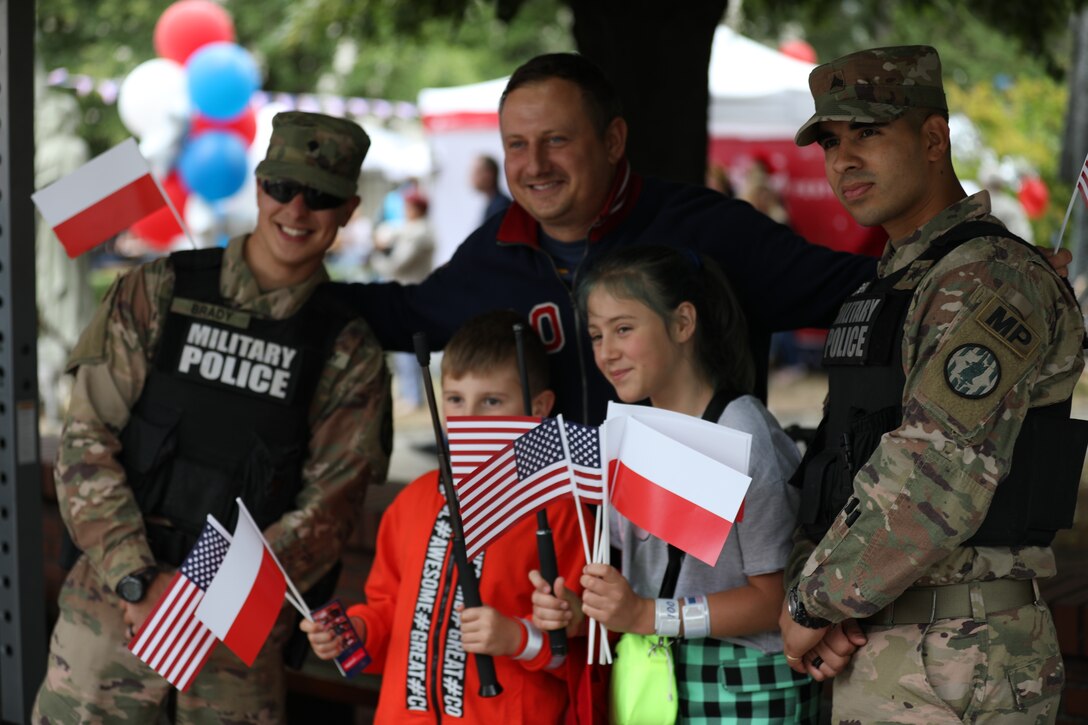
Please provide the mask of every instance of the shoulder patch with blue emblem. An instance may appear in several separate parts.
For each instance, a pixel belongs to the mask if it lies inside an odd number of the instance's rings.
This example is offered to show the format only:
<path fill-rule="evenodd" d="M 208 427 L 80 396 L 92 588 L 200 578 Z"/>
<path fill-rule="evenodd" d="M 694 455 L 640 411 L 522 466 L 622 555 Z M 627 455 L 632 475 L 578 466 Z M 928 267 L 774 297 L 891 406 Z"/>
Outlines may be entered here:
<path fill-rule="evenodd" d="M 978 399 L 987 396 L 996 389 L 1001 377 L 1001 366 L 999 360 L 991 350 L 985 346 L 972 343 L 958 346 L 945 359 L 945 379 L 950 389 L 959 396 L 970 399 Z"/>

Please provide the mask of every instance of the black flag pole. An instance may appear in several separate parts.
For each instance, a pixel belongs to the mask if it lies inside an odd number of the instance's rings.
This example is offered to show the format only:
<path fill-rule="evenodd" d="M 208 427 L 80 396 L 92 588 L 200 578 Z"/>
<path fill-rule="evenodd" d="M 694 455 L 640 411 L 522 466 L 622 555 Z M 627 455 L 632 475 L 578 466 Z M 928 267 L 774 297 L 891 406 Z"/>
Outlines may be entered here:
<path fill-rule="evenodd" d="M 546 510 L 542 509 L 537 512 L 537 544 L 541 575 L 554 590 L 555 581 L 558 576 L 557 558 L 552 531 L 549 524 Z M 513 327 L 515 338 L 517 360 L 522 392 L 524 412 L 526 416 L 532 416 L 532 404 L 524 346 L 524 331 L 525 327 L 523 323 L 515 323 Z M 565 656 L 567 652 L 567 638 L 565 629 L 560 629 L 549 632 L 550 648 L 553 656 Z"/>
<path fill-rule="evenodd" d="M 418 332 L 413 335 L 415 353 L 420 367 L 434 429 L 439 465 L 439 473 L 449 510 L 451 527 L 453 531 L 452 548 L 465 607 L 478 607 L 482 605 L 475 568 L 468 559 L 461 516 L 454 486 L 447 447 L 442 431 L 430 370 L 430 352 L 425 333 Z M 495 697 L 502 693 L 502 688 L 497 680 L 493 659 L 490 655 L 474 654 L 480 684 L 479 695 L 485 698 Z"/>

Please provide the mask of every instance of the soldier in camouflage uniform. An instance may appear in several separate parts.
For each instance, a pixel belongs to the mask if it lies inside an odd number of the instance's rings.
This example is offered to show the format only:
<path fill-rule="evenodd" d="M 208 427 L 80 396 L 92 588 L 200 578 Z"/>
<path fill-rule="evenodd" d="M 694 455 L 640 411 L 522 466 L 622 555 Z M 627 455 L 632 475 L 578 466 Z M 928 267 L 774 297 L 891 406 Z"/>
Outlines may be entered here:
<path fill-rule="evenodd" d="M 384 481 L 391 439 L 389 378 L 381 352 L 364 320 L 325 301 L 323 256 L 360 201 L 355 186 L 370 139 L 357 124 L 317 114 L 284 112 L 275 117 L 268 155 L 257 168 L 259 218 L 254 233 L 231 240 L 226 249 L 181 252 L 134 269 L 116 280 L 69 360 L 76 385 L 56 461 L 55 479 L 62 518 L 81 553 L 60 593 L 60 617 L 51 639 L 48 671 L 34 707 L 34 722 L 154 722 L 166 705 L 171 686 L 125 648 L 162 595 L 209 511 L 230 528 L 234 494 L 246 501 L 290 577 L 303 592 L 332 568 L 360 512 L 368 484 Z M 177 722 L 275 722 L 284 720 L 283 642 L 294 626 L 294 611 L 287 607 L 251 669 L 223 646 L 217 647 L 189 690 L 176 696 Z M 289 427 L 295 440 L 276 438 Z"/>
<path fill-rule="evenodd" d="M 934 48 L 914 46 L 860 51 L 814 69 L 809 80 L 817 112 L 797 133 L 797 144 L 821 143 L 827 176 L 840 201 L 862 225 L 881 225 L 890 237 L 875 278 L 848 298 L 829 333 L 824 355 L 831 386 L 823 424 L 794 481 L 802 486 L 801 524 L 787 577 L 790 586 L 780 621 L 787 656 L 795 669 L 823 680 L 834 676 L 834 723 L 1054 722 L 1065 675 L 1050 614 L 1034 580 L 1056 574 L 1050 543 L 1055 529 L 1069 526 L 1082 457 L 1068 443 L 1080 429 L 1068 418 L 1070 396 L 1083 367 L 1084 326 L 1073 293 L 1038 253 L 1010 235 L 991 213 L 988 192 L 967 196 L 953 173 L 940 61 Z"/>

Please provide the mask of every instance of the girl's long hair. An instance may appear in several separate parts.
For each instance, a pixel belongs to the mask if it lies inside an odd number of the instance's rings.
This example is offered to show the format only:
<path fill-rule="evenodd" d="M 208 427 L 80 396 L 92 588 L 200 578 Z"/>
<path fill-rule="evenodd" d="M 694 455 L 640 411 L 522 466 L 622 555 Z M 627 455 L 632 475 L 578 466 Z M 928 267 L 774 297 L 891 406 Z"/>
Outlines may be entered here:
<path fill-rule="evenodd" d="M 754 387 L 755 371 L 748 343 L 747 323 L 731 286 L 715 261 L 689 249 L 679 249 L 663 246 L 634 246 L 610 252 L 591 266 L 578 282 L 575 295 L 580 314 L 587 316 L 587 302 L 590 292 L 599 286 L 618 298 L 637 300 L 653 310 L 669 328 L 676 308 L 685 301 L 692 303 L 696 311 L 696 327 L 694 337 L 694 352 L 696 363 L 716 390 L 725 389 L 737 395 L 752 393 Z"/>

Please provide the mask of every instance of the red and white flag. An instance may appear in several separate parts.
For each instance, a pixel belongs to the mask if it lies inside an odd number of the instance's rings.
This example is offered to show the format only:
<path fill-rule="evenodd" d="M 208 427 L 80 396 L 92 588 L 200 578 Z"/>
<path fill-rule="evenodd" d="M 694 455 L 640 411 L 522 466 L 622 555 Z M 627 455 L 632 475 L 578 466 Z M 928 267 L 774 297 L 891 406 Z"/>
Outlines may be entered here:
<path fill-rule="evenodd" d="M 447 419 L 447 431 L 450 453 L 450 461 L 454 482 L 459 481 L 487 462 L 517 438 L 536 427 L 542 420 L 538 417 L 508 416 L 452 416 Z"/>
<path fill-rule="evenodd" d="M 716 564 L 751 481 L 749 477 L 655 430 L 632 417 L 627 417 L 618 449 L 618 458 L 609 462 L 613 484 L 611 499 L 613 506 L 632 523 L 712 566 Z"/>
<path fill-rule="evenodd" d="M 460 508 L 468 558 L 472 559 L 509 528 L 559 497 L 570 494 L 571 488 L 567 458 L 564 454 L 557 419 L 549 418 L 510 444 L 491 460 L 455 484 Z"/>
<path fill-rule="evenodd" d="M 128 228 L 145 217 L 167 205 L 167 200 L 153 176 L 134 139 L 130 138 L 93 159 L 75 171 L 33 194 L 32 198 L 43 218 L 51 226 L 70 257 L 76 257 Z"/>
<path fill-rule="evenodd" d="M 210 514 L 205 527 L 192 550 L 176 573 L 163 597 L 128 645 L 129 650 L 181 691 L 186 691 L 210 655 L 217 639 L 193 614 L 226 556 L 230 543 L 230 536 Z"/>
<path fill-rule="evenodd" d="M 196 611 L 196 616 L 247 665 L 251 666 L 270 633 L 283 604 L 287 587 L 286 577 L 257 527 L 242 505 L 229 551 Z"/>

